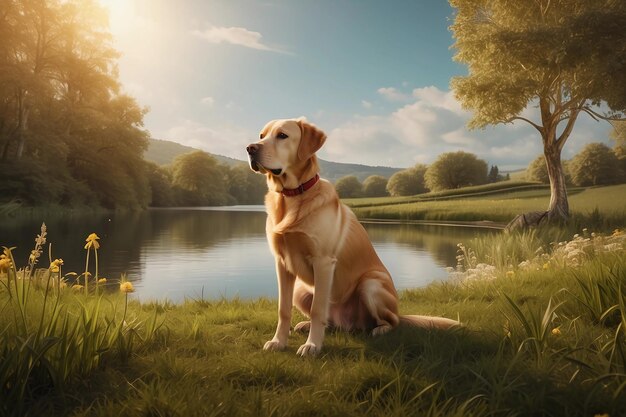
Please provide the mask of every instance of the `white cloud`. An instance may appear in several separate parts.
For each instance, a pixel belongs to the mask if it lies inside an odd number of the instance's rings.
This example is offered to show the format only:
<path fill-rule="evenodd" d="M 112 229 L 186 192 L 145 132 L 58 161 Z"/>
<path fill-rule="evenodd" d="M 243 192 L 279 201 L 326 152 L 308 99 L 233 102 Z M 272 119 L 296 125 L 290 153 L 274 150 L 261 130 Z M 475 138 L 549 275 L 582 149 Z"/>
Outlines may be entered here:
<path fill-rule="evenodd" d="M 268 45 L 262 42 L 262 34 L 258 32 L 248 30 L 248 29 L 240 27 L 217 27 L 213 26 L 203 31 L 197 30 L 192 31 L 192 34 L 210 43 L 218 44 L 222 43 L 226 43 L 245 47 L 258 50 L 282 53 L 287 53 L 287 52 L 277 48 L 268 46 Z"/>
<path fill-rule="evenodd" d="M 213 97 L 207 96 L 208 97 L 203 97 L 200 101 L 201 103 L 210 107 L 214 106 L 215 100 Z"/>
<path fill-rule="evenodd" d="M 227 123 L 210 127 L 201 123 L 187 119 L 181 121 L 179 124 L 170 128 L 161 136 L 165 139 L 175 141 L 185 145 L 197 148 L 211 153 L 230 157 L 242 160 L 247 159 L 245 148 L 248 144 L 256 140 L 256 134 L 241 127 Z"/>
<path fill-rule="evenodd" d="M 529 162 L 542 152 L 542 144 L 538 132 L 525 122 L 519 121 L 514 124 L 491 126 L 481 130 L 468 130 L 466 126 L 472 114 L 463 109 L 451 91 L 443 91 L 431 86 L 412 90 L 410 95 L 392 88 L 378 92 L 390 99 L 404 97 L 412 97 L 410 102 L 399 104 L 397 108 L 388 114 L 353 117 L 328 132 L 329 138 L 321 153 L 322 157 L 334 161 L 406 167 L 419 163 L 431 163 L 440 153 L 461 150 L 474 153 L 491 164 L 498 165 L 502 170 L 528 166 Z M 596 123 L 589 117 L 580 116 L 563 152 L 563 159 L 569 159 L 587 143 L 598 141 L 608 143 L 609 123 Z M 539 111 L 531 104 L 522 115 L 536 121 Z"/>
<path fill-rule="evenodd" d="M 372 108 L 372 103 L 366 100 L 362 100 L 361 103 L 362 107 L 368 109 Z"/>
<path fill-rule="evenodd" d="M 380 95 L 390 101 L 399 101 L 397 102 L 407 101 L 411 98 L 410 95 L 400 92 L 396 88 L 392 87 L 380 87 L 377 91 Z"/>

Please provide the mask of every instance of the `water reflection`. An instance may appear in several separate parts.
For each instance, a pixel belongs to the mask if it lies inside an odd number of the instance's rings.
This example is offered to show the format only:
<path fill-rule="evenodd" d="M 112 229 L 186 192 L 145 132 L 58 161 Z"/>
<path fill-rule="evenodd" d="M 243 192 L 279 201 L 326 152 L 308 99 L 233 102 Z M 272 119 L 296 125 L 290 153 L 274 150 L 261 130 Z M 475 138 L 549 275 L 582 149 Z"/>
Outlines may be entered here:
<path fill-rule="evenodd" d="M 53 256 L 65 259 L 65 271 L 84 271 L 84 240 L 89 233 L 95 232 L 101 237 L 100 264 L 100 275 L 115 281 L 124 272 L 135 282 L 138 296 L 144 299 L 150 298 L 180 300 L 186 297 L 201 297 L 211 298 L 240 296 L 244 298 L 264 296 L 277 297 L 273 260 L 265 239 L 265 214 L 257 207 L 245 209 L 165 209 L 110 215 L 48 217 L 44 219 L 21 218 L 0 224 L 0 245 L 16 246 L 17 263 L 24 264 L 43 219 L 48 225 L 49 241 L 53 243 Z M 480 233 L 490 233 L 476 229 L 428 226 L 385 224 L 365 224 L 366 229 L 379 255 L 392 274 L 397 287 L 401 289 L 426 285 L 434 280 L 447 278 L 445 267 L 455 265 L 457 243 L 468 240 Z M 42 262 L 42 266 L 47 266 L 47 253 Z"/>

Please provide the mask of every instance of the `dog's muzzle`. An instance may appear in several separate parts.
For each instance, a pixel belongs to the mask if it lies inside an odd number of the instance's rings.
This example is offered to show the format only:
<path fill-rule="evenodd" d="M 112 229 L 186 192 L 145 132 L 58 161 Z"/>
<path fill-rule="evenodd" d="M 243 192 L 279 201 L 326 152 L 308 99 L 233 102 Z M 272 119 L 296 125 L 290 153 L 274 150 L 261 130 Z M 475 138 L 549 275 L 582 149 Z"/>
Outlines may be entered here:
<path fill-rule="evenodd" d="M 265 167 L 259 162 L 257 158 L 259 157 L 260 153 L 260 146 L 254 143 L 247 146 L 246 149 L 248 154 L 250 167 L 253 171 L 261 173 L 266 173 L 268 171 L 277 176 L 282 173 L 282 169 L 270 169 Z"/>

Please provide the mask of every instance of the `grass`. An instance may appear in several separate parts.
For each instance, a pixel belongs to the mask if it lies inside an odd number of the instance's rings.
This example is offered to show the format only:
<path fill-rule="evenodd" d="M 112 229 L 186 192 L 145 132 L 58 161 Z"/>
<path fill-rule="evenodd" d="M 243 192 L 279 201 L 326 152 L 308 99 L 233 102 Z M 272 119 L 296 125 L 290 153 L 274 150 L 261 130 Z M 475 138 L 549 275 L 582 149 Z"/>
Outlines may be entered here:
<path fill-rule="evenodd" d="M 321 415 L 372 416 L 580 416 L 626 415 L 626 236 L 618 232 L 610 236 L 581 235 L 567 242 L 547 244 L 545 236 L 533 232 L 474 240 L 461 245 L 457 278 L 400 294 L 400 311 L 407 314 L 434 314 L 461 319 L 466 327 L 444 332 L 399 327 L 383 337 L 373 338 L 365 334 L 328 331 L 322 354 L 316 358 L 299 358 L 294 353 L 306 336 L 292 333 L 287 351 L 277 353 L 261 352 L 262 344 L 273 335 L 277 306 L 274 300 L 260 299 L 255 301 L 190 299 L 182 303 L 129 301 L 128 293 L 63 288 L 54 281 L 63 272 L 42 268 L 32 275 L 41 279 L 17 279 L 21 273 L 2 260 L 4 286 L 0 286 L 0 403 L 2 415 L 143 416 Z M 118 283 L 106 283 L 115 291 Z"/>
<path fill-rule="evenodd" d="M 448 199 L 440 201 L 424 200 L 408 202 L 398 199 L 388 198 L 380 200 L 376 199 L 348 200 L 355 213 L 361 218 L 420 220 L 479 221 L 487 220 L 506 223 L 521 213 L 547 209 L 550 197 L 549 189 L 541 187 L 514 191 L 510 188 L 496 190 L 500 194 L 487 196 L 483 194 L 469 193 L 464 191 L 460 194 L 446 196 Z M 574 230 L 579 230 L 583 227 L 591 227 L 597 230 L 608 230 L 623 226 L 626 213 L 626 184 L 611 186 L 570 190 L 569 201 Z M 416 196 L 408 198 L 424 198 L 428 195 L 422 195 L 425 197 Z"/>

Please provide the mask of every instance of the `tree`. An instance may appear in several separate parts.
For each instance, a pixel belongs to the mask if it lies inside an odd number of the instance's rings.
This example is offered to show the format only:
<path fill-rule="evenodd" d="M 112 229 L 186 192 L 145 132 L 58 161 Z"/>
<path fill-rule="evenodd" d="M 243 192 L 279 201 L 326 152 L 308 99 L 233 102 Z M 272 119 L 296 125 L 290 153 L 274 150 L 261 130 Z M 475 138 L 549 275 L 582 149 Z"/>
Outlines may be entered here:
<path fill-rule="evenodd" d="M 388 179 L 382 176 L 378 175 L 371 175 L 364 180 L 363 185 L 363 196 L 368 197 L 380 197 L 389 195 L 387 189 Z"/>
<path fill-rule="evenodd" d="M 264 176 L 259 175 L 251 170 L 246 164 L 240 164 L 231 168 L 227 173 L 228 193 L 236 200 L 237 204 L 262 204 L 267 190 L 266 180 Z"/>
<path fill-rule="evenodd" d="M 120 93 L 116 61 L 118 54 L 112 47 L 112 37 L 108 31 L 106 13 L 96 0 L 12 0 L 0 2 L 0 119 L 0 173 L 5 173 L 16 180 L 4 184 L 6 191 L 0 198 L 18 198 L 32 205 L 48 203 L 98 205 L 110 208 L 126 208 L 145 207 L 149 202 L 148 171 L 142 157 L 147 145 L 148 134 L 143 127 L 143 118 L 146 112 L 132 98 Z M 15 172 L 25 172 L 17 177 Z"/>
<path fill-rule="evenodd" d="M 601 143 L 590 143 L 583 148 L 572 160 L 571 167 L 573 185 L 582 186 L 590 186 L 611 184 L 615 184 L 621 182 L 623 178 L 618 158 L 612 150 L 607 146 Z"/>
<path fill-rule="evenodd" d="M 549 184 L 550 180 L 549 179 L 546 163 L 545 157 L 544 155 L 540 155 L 532 161 L 527 168 L 526 173 L 526 180 L 539 182 L 545 184 Z"/>
<path fill-rule="evenodd" d="M 232 202 L 227 192 L 227 187 L 225 175 L 223 174 L 225 167 L 221 166 L 215 158 L 207 153 L 202 151 L 194 151 L 177 157 L 172 164 L 172 184 L 179 189 L 182 204 L 195 206 L 204 205 L 222 205 Z"/>
<path fill-rule="evenodd" d="M 147 162 L 148 177 L 151 193 L 150 206 L 157 207 L 166 207 L 175 205 L 171 174 L 168 170 L 152 162 Z"/>
<path fill-rule="evenodd" d="M 415 195 L 427 192 L 428 190 L 426 186 L 424 177 L 427 169 L 427 166 L 423 164 L 418 164 L 413 167 L 394 173 L 390 178 L 387 185 L 387 190 L 391 196 L 408 196 Z"/>
<path fill-rule="evenodd" d="M 345 176 L 338 179 L 335 185 L 335 187 L 340 198 L 356 198 L 362 196 L 362 185 L 359 181 L 357 177 L 353 175 L 348 175 L 350 176 Z"/>
<path fill-rule="evenodd" d="M 490 183 L 494 183 L 499 181 L 503 178 L 499 175 L 499 170 L 497 166 L 492 165 L 490 168 L 488 176 L 488 182 Z"/>
<path fill-rule="evenodd" d="M 622 121 L 623 122 L 613 122 L 613 130 L 610 135 L 610 136 L 615 142 L 614 152 L 618 159 L 624 178 L 626 178 L 626 122 Z"/>
<path fill-rule="evenodd" d="M 441 154 L 433 164 L 429 166 L 425 176 L 426 186 L 433 191 L 438 191 L 448 189 L 454 189 L 466 186 L 483 184 L 487 182 L 487 163 L 483 160 L 479 159 L 473 154 L 461 151 Z"/>
<path fill-rule="evenodd" d="M 482 128 L 490 124 L 509 123 L 519 120 L 526 122 L 538 131 L 542 139 L 551 189 L 551 197 L 547 213 L 549 219 L 568 219 L 569 211 L 564 173 L 561 162 L 561 152 L 580 114 L 585 113 L 596 119 L 621 119 L 626 109 L 626 11 L 626 1 L 551 0 L 526 0 L 515 2 L 504 0 L 449 0 L 457 12 L 451 28 L 455 39 L 456 60 L 469 66 L 469 75 L 452 79 L 452 88 L 464 108 L 472 110 L 474 114 L 469 124 L 471 128 Z M 538 114 L 534 121 L 521 113 L 530 105 L 538 106 Z M 599 104 L 604 101 L 612 111 L 601 115 Z"/>

